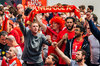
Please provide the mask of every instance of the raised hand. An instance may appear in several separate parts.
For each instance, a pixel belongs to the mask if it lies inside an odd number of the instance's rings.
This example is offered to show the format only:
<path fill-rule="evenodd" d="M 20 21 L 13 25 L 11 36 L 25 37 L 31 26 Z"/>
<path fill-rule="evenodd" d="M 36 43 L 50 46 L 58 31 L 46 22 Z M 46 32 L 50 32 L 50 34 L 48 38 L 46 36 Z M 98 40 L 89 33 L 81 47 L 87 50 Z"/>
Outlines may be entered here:
<path fill-rule="evenodd" d="M 62 38 L 64 40 L 66 40 L 68 38 L 68 34 L 66 33 L 65 33 Z"/>
<path fill-rule="evenodd" d="M 36 17 L 36 21 L 41 22 L 42 22 L 42 16 L 39 14 L 37 14 Z"/>
<path fill-rule="evenodd" d="M 87 12 L 86 14 L 86 18 L 85 19 L 89 21 L 91 18 L 92 20 L 92 16 L 90 12 Z"/>
<path fill-rule="evenodd" d="M 58 44 L 57 42 L 53 42 L 52 45 L 55 49 L 56 48 Z"/>

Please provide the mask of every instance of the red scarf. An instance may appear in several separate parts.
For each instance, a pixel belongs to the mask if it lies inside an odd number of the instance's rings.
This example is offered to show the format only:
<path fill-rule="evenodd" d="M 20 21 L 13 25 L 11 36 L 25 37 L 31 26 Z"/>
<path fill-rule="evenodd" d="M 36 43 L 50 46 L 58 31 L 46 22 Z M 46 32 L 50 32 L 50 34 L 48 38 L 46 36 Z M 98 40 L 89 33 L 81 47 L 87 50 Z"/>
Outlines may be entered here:
<path fill-rule="evenodd" d="M 43 7 L 38 7 L 40 6 L 36 7 L 37 8 L 32 11 L 31 12 L 29 16 L 31 22 L 33 22 L 33 17 L 34 19 L 35 14 L 40 13 L 55 12 L 74 12 L 77 17 L 80 18 L 80 13 L 79 9 L 75 8 L 77 7 L 73 5 L 69 5 L 67 6 L 63 6 L 59 7 L 55 6 L 57 7 L 53 6 Z"/>

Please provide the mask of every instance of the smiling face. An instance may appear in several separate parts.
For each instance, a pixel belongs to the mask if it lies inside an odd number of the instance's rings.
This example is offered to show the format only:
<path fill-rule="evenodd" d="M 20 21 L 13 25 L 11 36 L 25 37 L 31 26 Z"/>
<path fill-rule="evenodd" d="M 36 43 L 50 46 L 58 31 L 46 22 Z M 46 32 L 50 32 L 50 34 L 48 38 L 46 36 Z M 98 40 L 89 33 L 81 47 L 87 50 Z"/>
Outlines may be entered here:
<path fill-rule="evenodd" d="M 6 44 L 6 41 L 7 35 L 3 36 L 2 34 L 0 37 L 0 43 L 4 45 Z"/>

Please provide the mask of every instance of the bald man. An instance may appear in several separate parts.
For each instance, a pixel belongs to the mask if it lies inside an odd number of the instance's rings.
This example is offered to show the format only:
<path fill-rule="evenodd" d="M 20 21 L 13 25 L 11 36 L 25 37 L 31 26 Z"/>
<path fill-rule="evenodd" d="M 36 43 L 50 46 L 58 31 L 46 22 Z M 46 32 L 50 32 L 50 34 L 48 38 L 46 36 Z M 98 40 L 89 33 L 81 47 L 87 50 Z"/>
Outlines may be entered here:
<path fill-rule="evenodd" d="M 7 65 L 5 61 L 5 64 L 3 59 L 2 63 L 2 66 L 22 66 L 22 65 L 18 58 L 17 59 L 17 54 L 18 50 L 14 47 L 10 47 L 7 53 L 6 52 L 6 56 L 8 59 L 8 63 Z"/>
<path fill-rule="evenodd" d="M 15 37 L 11 35 L 9 35 L 6 40 L 7 45 L 11 47 L 14 47 L 18 50 L 17 57 L 21 62 L 22 64 L 23 62 L 21 58 L 22 54 L 22 50 L 20 46 L 18 45 L 20 44 L 17 44 Z"/>

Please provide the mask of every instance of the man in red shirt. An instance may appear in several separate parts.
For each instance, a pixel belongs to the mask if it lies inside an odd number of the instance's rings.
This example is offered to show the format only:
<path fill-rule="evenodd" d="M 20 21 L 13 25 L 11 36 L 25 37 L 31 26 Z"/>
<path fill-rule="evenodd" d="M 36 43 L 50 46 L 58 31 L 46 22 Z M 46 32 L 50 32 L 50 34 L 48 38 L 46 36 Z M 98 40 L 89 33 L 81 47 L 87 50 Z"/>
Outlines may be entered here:
<path fill-rule="evenodd" d="M 74 28 L 73 28 L 75 20 L 73 17 L 68 17 L 64 20 L 66 21 L 65 24 L 66 28 L 58 34 L 58 36 L 56 42 L 58 42 L 58 47 L 62 50 L 60 51 L 64 52 L 66 43 L 65 39 L 67 39 L 67 35 L 68 35 L 68 39 L 72 39 L 75 35 Z M 60 56 L 59 58 L 59 65 L 61 66 L 66 65 L 66 64 Z"/>
<path fill-rule="evenodd" d="M 12 20 L 8 20 L 7 23 L 7 29 L 8 35 L 13 35 L 15 38 L 18 44 L 20 44 L 20 37 L 17 31 L 15 30 L 14 29 L 13 23 L 14 24 Z"/>
<path fill-rule="evenodd" d="M 9 57 L 8 63 L 7 65 L 4 59 L 3 58 L 2 64 L 3 62 L 2 66 L 6 65 L 4 66 L 22 66 L 21 62 L 17 59 L 17 49 L 14 47 L 10 47 L 6 56 L 7 56 L 8 59 Z M 4 64 L 4 65 L 3 65 L 3 64 Z"/>
<path fill-rule="evenodd" d="M 75 29 L 75 37 L 72 39 L 67 41 L 66 47 L 64 52 L 65 54 L 66 55 L 70 58 L 74 60 L 75 60 L 76 56 L 76 52 L 81 49 L 85 50 L 87 54 L 86 57 L 86 62 L 88 57 L 89 59 L 90 55 L 90 47 L 88 41 L 87 41 L 82 37 L 84 30 L 85 29 L 81 26 L 77 25 Z"/>
<path fill-rule="evenodd" d="M 24 37 L 22 31 L 20 30 L 19 23 L 18 22 L 14 22 L 14 31 L 15 29 L 18 33 L 20 37 L 20 44 L 19 44 L 23 52 L 24 46 Z"/>
<path fill-rule="evenodd" d="M 65 22 L 64 21 L 61 17 L 57 16 L 53 17 L 50 21 L 50 25 L 51 23 L 50 27 L 43 24 L 41 18 L 40 20 L 39 15 L 36 16 L 37 21 L 42 28 L 44 33 L 47 35 L 50 35 L 51 39 L 52 42 L 56 41 L 57 37 L 59 32 L 62 31 L 65 26 L 64 25 Z M 54 48 L 51 46 L 49 46 L 48 51 L 48 56 L 50 53 L 54 53 L 55 54 Z"/>

